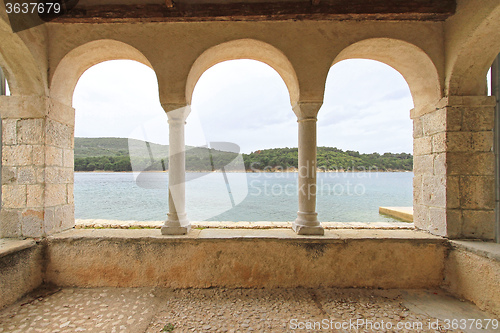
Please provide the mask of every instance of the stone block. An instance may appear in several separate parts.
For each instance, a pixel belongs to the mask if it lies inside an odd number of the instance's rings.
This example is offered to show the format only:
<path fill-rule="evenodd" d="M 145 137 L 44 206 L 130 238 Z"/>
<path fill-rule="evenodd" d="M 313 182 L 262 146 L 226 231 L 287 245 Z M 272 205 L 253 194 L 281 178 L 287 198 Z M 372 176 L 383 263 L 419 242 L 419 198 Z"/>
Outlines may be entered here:
<path fill-rule="evenodd" d="M 2 178 L 2 185 L 12 185 L 17 183 L 17 167 L 14 167 L 2 166 L 2 170 L 1 174 Z"/>
<path fill-rule="evenodd" d="M 448 236 L 447 223 L 447 213 L 445 208 L 429 207 L 429 213 L 430 225 L 428 231 L 433 234 L 441 236 L 446 237 Z"/>
<path fill-rule="evenodd" d="M 39 237 L 43 236 L 44 209 L 36 210 L 38 209 L 28 209 L 22 213 L 21 221 L 21 225 L 22 235 L 25 237 Z"/>
<path fill-rule="evenodd" d="M 438 133 L 446 131 L 446 109 L 439 109 L 434 112 L 426 114 L 421 117 L 423 124 L 423 132 L 424 136 L 429 136 Z"/>
<path fill-rule="evenodd" d="M 492 131 L 485 131 L 481 132 L 471 132 L 472 149 L 475 151 L 489 152 L 493 152 L 494 142 L 494 132 Z"/>
<path fill-rule="evenodd" d="M 414 155 L 424 155 L 431 154 L 432 152 L 431 137 L 427 136 L 426 136 L 414 139 L 413 144 L 413 149 Z"/>
<path fill-rule="evenodd" d="M 461 238 L 462 236 L 462 226 L 463 222 L 462 211 L 461 209 L 446 209 L 446 225 L 447 233 L 446 237 L 451 238 Z"/>
<path fill-rule="evenodd" d="M 463 111 L 461 107 L 446 107 L 446 121 L 447 119 L 446 130 L 449 131 L 461 131 L 462 129 L 463 115 Z"/>
<path fill-rule="evenodd" d="M 463 107 L 463 120 L 462 131 L 492 131 L 494 127 L 494 107 Z"/>
<path fill-rule="evenodd" d="M 472 152 L 472 132 L 447 132 L 446 138 L 445 149 L 449 152 Z"/>
<path fill-rule="evenodd" d="M 3 146 L 2 153 L 2 166 L 22 166 L 31 165 L 33 160 L 32 157 L 32 146 L 28 145 L 18 145 L 14 146 Z"/>
<path fill-rule="evenodd" d="M 473 153 L 451 152 L 447 154 L 447 160 L 448 174 L 453 175 L 482 175 L 486 176 L 495 174 L 495 157 L 493 153 L 489 152 L 477 152 Z"/>
<path fill-rule="evenodd" d="M 74 172 L 73 169 L 69 168 L 55 167 L 47 167 L 45 170 L 45 179 L 46 183 L 55 184 L 64 184 L 73 183 L 74 176 Z"/>
<path fill-rule="evenodd" d="M 462 229 L 463 237 L 468 238 L 480 239 L 487 240 L 495 240 L 495 210 L 463 210 L 463 225 Z"/>
<path fill-rule="evenodd" d="M 442 153 L 446 151 L 447 149 L 446 141 L 447 139 L 447 133 L 445 132 L 441 132 L 433 135 L 432 136 L 432 152 L 435 153 Z"/>
<path fill-rule="evenodd" d="M 17 183 L 20 184 L 35 184 L 37 183 L 36 178 L 35 168 L 32 166 L 23 166 L 17 168 Z"/>
<path fill-rule="evenodd" d="M 429 207 L 419 204 L 414 201 L 413 210 L 413 218 L 415 226 L 419 229 L 426 230 L 428 230 L 430 224 L 429 215 Z"/>
<path fill-rule="evenodd" d="M 33 156 L 33 164 L 36 165 L 41 166 L 45 165 L 45 146 L 41 145 L 34 145 L 32 146 Z"/>
<path fill-rule="evenodd" d="M 436 154 L 433 154 L 433 159 L 434 157 L 433 164 L 433 174 L 436 175 L 445 175 L 446 173 L 447 162 L 446 159 L 446 153 L 440 153 Z"/>
<path fill-rule="evenodd" d="M 2 185 L 2 208 L 26 208 L 26 185 Z"/>
<path fill-rule="evenodd" d="M 423 191 L 422 193 L 423 187 L 423 182 L 422 184 L 423 179 L 423 175 L 415 175 L 413 178 L 413 202 L 419 204 L 423 204 Z"/>
<path fill-rule="evenodd" d="M 43 207 L 44 186 L 41 184 L 37 184 L 33 185 L 27 185 L 27 207 Z"/>
<path fill-rule="evenodd" d="M 21 237 L 21 214 L 19 210 L 13 210 L 2 208 L 0 212 L 0 238 L 7 237 Z"/>
<path fill-rule="evenodd" d="M 46 141 L 47 145 L 62 148 L 72 149 L 74 140 L 72 127 L 47 118 L 46 125 Z"/>
<path fill-rule="evenodd" d="M 17 143 L 17 119 L 2 119 L 2 144 L 5 145 L 16 145 Z"/>
<path fill-rule="evenodd" d="M 67 196 L 68 204 L 74 204 L 74 187 L 73 183 L 69 183 L 71 184 L 67 184 Z"/>
<path fill-rule="evenodd" d="M 63 149 L 56 147 L 51 146 L 47 146 L 46 148 L 45 155 L 45 164 L 48 166 L 62 166 L 63 164 Z"/>
<path fill-rule="evenodd" d="M 446 181 L 446 207 L 449 209 L 456 209 L 460 208 L 461 193 L 460 192 L 460 176 L 447 176 Z"/>
<path fill-rule="evenodd" d="M 54 232 L 58 230 L 58 227 L 55 218 L 55 207 L 51 207 L 49 208 L 45 208 L 44 221 L 44 229 L 43 231 L 45 235 L 49 235 L 54 233 Z"/>
<path fill-rule="evenodd" d="M 37 183 L 41 183 L 40 184 L 45 182 L 45 168 L 43 167 L 36 167 L 35 170 Z"/>
<path fill-rule="evenodd" d="M 464 209 L 479 210 L 486 210 L 495 209 L 495 181 L 494 177 L 482 176 L 462 176 L 460 179 L 461 207 Z"/>
<path fill-rule="evenodd" d="M 414 173 L 417 174 L 428 174 L 432 175 L 434 171 L 434 168 L 433 163 L 434 157 L 431 155 L 420 155 L 418 156 L 414 156 Z"/>
<path fill-rule="evenodd" d="M 69 168 L 74 169 L 74 150 L 72 149 L 64 149 L 63 152 L 63 162 L 62 166 L 65 167 Z"/>
<path fill-rule="evenodd" d="M 17 136 L 18 144 L 40 145 L 44 144 L 45 140 L 44 135 L 44 126 L 45 120 L 40 118 L 38 119 L 21 119 L 17 121 Z"/>
<path fill-rule="evenodd" d="M 440 176 L 424 175 L 423 178 L 422 197 L 423 195 L 423 204 L 428 206 L 444 208 L 446 207 L 446 176 Z"/>
<path fill-rule="evenodd" d="M 55 217 L 56 223 L 58 226 L 59 230 L 66 230 L 74 227 L 75 225 L 74 210 L 74 206 L 73 204 L 70 204 L 61 206 L 55 208 Z"/>
<path fill-rule="evenodd" d="M 415 139 L 420 138 L 423 136 L 423 127 L 422 120 L 419 118 L 417 118 L 413 120 L 413 136 Z"/>
<path fill-rule="evenodd" d="M 66 184 L 54 184 L 46 183 L 45 190 L 45 203 L 46 207 L 62 205 L 67 203 L 67 188 Z"/>

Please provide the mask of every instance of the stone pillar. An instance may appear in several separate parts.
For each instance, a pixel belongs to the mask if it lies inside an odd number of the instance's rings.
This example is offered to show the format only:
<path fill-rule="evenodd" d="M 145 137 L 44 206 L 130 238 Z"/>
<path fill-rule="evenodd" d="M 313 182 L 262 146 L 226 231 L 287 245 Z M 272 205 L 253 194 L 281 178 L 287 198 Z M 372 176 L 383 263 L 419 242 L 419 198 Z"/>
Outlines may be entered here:
<path fill-rule="evenodd" d="M 316 153 L 316 131 L 317 115 L 322 103 L 312 102 L 300 102 L 295 105 L 293 109 L 298 119 L 298 188 L 299 209 L 297 219 L 293 222 L 292 227 L 297 234 L 304 235 L 324 235 L 324 230 L 320 224 L 317 217 L 316 206 L 316 194 L 317 190 L 316 179 L 316 170 L 317 166 Z"/>
<path fill-rule="evenodd" d="M 169 179 L 168 183 L 169 191 L 169 210 L 168 217 L 161 229 L 162 235 L 178 235 L 187 234 L 190 229 L 190 224 L 187 218 L 185 210 L 185 136 L 184 132 L 186 119 L 190 112 L 190 106 L 184 106 L 176 104 L 162 104 L 163 107 L 167 113 L 169 126 L 169 162 L 168 173 Z"/>
<path fill-rule="evenodd" d="M 0 216 L 0 232 L 2 237 L 41 237 L 74 227 L 73 175 L 74 109 L 46 97 L 34 96 L 0 96 L 0 104 L 2 123 L 2 205 Z"/>
<path fill-rule="evenodd" d="M 488 240 L 494 239 L 495 215 L 495 177 L 495 158 L 493 150 L 493 137 L 495 97 L 479 96 L 451 96 L 442 99 L 436 106 L 418 110 L 411 110 L 414 124 L 414 222 L 416 227 L 444 237 L 453 238 L 474 238 Z"/>

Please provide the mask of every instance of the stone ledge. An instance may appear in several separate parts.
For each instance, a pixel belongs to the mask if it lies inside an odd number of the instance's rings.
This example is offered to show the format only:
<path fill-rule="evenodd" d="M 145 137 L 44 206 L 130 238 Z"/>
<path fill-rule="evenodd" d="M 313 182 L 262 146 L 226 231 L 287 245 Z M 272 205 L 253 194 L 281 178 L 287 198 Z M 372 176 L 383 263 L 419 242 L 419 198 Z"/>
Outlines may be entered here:
<path fill-rule="evenodd" d="M 8 239 L 2 238 L 4 239 L 0 239 L 0 257 L 3 257 L 12 253 L 14 253 L 29 248 L 36 246 L 36 241 L 31 239 L 22 240 L 14 239 Z"/>
<path fill-rule="evenodd" d="M 75 229 L 95 228 L 132 229 L 160 229 L 164 222 L 162 221 L 139 221 L 131 220 L 127 221 L 119 220 L 93 219 L 75 219 Z M 245 221 L 241 222 L 221 221 L 204 221 L 200 222 L 190 222 L 193 229 L 199 228 L 200 229 L 212 228 L 219 229 L 291 229 L 292 222 L 279 222 L 265 221 L 251 222 Z M 395 230 L 405 229 L 414 230 L 415 228 L 413 223 L 399 222 L 322 222 L 323 229 L 372 229 Z"/>
<path fill-rule="evenodd" d="M 130 240 L 158 241 L 162 242 L 172 240 L 192 240 L 197 239 L 201 240 L 258 239 L 289 240 L 309 240 L 331 242 L 354 240 L 401 240 L 418 242 L 445 243 L 447 240 L 438 236 L 433 235 L 423 231 L 411 230 L 372 230 L 368 229 L 360 230 L 346 229 L 330 230 L 326 230 L 324 236 L 298 235 L 290 229 L 271 229 L 267 230 L 253 229 L 213 229 L 209 228 L 204 230 L 197 229 L 193 229 L 186 235 L 161 235 L 156 229 L 75 229 L 62 232 L 48 237 L 48 241 L 56 241 L 67 240 L 71 241 L 84 239 L 88 240 L 95 239 L 103 239 L 108 240 L 112 239 L 121 240 L 125 239 Z"/>
<path fill-rule="evenodd" d="M 454 240 L 450 240 L 451 246 L 457 249 L 465 250 L 486 258 L 492 259 L 500 262 L 500 244 L 498 243 L 478 241 Z"/>

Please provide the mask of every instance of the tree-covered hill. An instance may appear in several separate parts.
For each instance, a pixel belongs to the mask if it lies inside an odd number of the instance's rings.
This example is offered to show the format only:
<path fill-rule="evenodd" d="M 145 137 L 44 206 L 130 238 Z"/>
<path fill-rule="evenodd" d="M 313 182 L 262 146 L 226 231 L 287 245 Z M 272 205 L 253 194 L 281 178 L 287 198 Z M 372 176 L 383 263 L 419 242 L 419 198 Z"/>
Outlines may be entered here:
<path fill-rule="evenodd" d="M 150 170 L 168 170 L 168 146 L 150 143 L 139 140 L 131 140 L 124 138 L 75 138 L 75 171 L 83 171 L 106 170 L 113 171 Z M 327 147 L 317 147 L 317 167 L 326 171 L 366 171 L 411 171 L 413 167 L 413 155 L 404 153 L 386 153 L 382 155 L 378 153 L 362 154 L 356 151 L 343 151 L 337 148 Z M 249 154 L 242 154 L 245 169 L 249 171 L 262 171 L 293 170 L 298 167 L 298 148 L 276 148 L 256 151 Z M 201 147 L 186 147 L 186 171 L 212 171 L 224 167 L 228 169 L 234 168 L 238 154 Z"/>

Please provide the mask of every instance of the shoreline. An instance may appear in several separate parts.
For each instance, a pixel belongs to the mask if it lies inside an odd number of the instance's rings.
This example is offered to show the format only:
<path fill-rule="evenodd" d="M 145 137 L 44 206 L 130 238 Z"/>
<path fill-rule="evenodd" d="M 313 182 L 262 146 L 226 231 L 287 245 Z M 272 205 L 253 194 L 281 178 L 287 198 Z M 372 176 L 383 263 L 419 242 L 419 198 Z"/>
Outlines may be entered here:
<path fill-rule="evenodd" d="M 337 173 L 341 174 L 356 173 L 411 173 L 414 171 L 404 170 L 386 170 L 388 171 L 380 170 L 374 170 L 352 171 L 335 171 L 337 170 L 319 171 L 318 169 L 317 173 Z M 96 170 L 92 171 L 73 171 L 76 173 L 131 173 L 136 172 L 159 173 L 168 173 L 168 170 L 164 171 L 157 171 L 153 170 L 149 171 L 123 171 L 101 170 Z M 224 171 L 227 173 L 267 173 L 271 174 L 288 173 L 298 173 L 298 170 L 288 171 L 275 171 L 253 170 L 247 170 L 245 171 Z M 220 173 L 223 172 L 219 170 L 213 171 L 190 171 L 186 170 L 185 173 Z"/>

